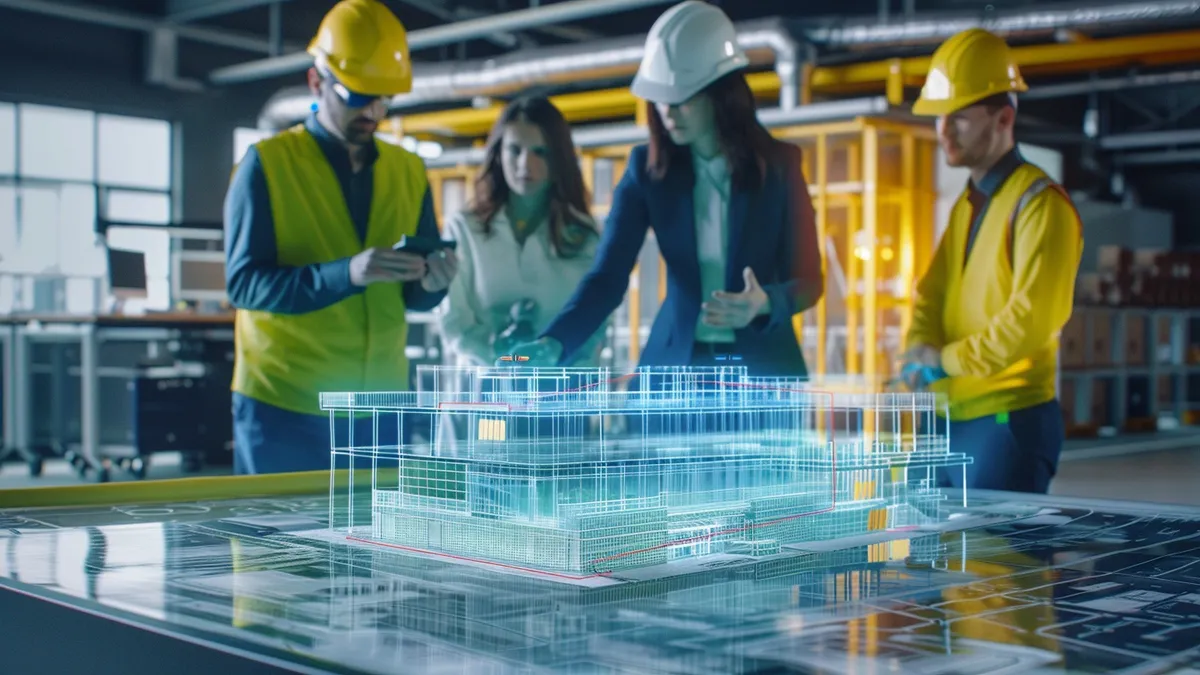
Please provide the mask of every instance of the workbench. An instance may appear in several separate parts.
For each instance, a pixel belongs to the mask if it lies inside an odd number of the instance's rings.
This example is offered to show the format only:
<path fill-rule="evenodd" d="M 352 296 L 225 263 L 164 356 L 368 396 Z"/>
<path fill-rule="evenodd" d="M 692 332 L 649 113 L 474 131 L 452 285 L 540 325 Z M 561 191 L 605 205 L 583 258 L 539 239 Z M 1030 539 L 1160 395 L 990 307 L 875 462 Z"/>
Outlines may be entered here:
<path fill-rule="evenodd" d="M 933 534 L 907 535 L 903 545 L 867 544 L 764 557 L 747 566 L 695 566 L 671 576 L 592 588 L 347 540 L 327 531 L 329 472 L 266 476 L 200 478 L 0 492 L 0 672 L 11 673 L 312 673 L 782 673 L 901 673 L 1194 672 L 1200 661 L 1200 509 L 1004 493 L 972 492 L 968 509 L 946 502 L 969 522 L 988 522 Z M 983 517 L 1000 512 L 1020 515 L 998 522 Z"/>
<path fill-rule="evenodd" d="M 110 465 L 114 460 L 122 467 L 135 467 L 135 475 L 144 475 L 144 465 L 133 447 L 101 441 L 101 421 L 106 418 L 105 403 L 100 384 L 101 377 L 129 377 L 129 369 L 108 367 L 100 361 L 101 346 L 110 343 L 161 344 L 183 340 L 232 346 L 234 313 L 169 312 L 140 315 L 38 315 L 24 314 L 0 316 L 0 366 L 2 370 L 3 444 L 0 448 L 0 462 L 9 454 L 18 453 L 27 463 L 33 476 L 41 473 L 42 457 L 33 447 L 33 408 L 36 404 L 31 373 L 31 349 L 35 344 L 60 343 L 79 345 L 79 439 L 69 453 L 81 476 L 103 482 L 108 480 Z M 406 352 L 412 368 L 420 364 L 441 362 L 440 338 L 434 328 L 436 320 L 432 312 L 407 312 L 406 319 L 412 330 Z"/>
<path fill-rule="evenodd" d="M 10 452 L 18 452 L 29 463 L 32 474 L 40 473 L 40 456 L 33 451 L 31 429 L 34 399 L 30 374 L 31 348 L 36 343 L 70 343 L 78 345 L 80 356 L 80 436 L 76 456 L 81 475 L 89 473 L 106 481 L 110 456 L 129 459 L 131 451 L 127 448 L 103 448 L 101 441 L 100 424 L 104 413 L 99 381 L 103 373 L 100 357 L 101 344 L 117 342 L 151 343 L 183 339 L 233 343 L 233 313 L 154 313 L 144 315 L 14 315 L 1 317 L 0 341 L 3 346 L 3 418 L 4 448 Z"/>

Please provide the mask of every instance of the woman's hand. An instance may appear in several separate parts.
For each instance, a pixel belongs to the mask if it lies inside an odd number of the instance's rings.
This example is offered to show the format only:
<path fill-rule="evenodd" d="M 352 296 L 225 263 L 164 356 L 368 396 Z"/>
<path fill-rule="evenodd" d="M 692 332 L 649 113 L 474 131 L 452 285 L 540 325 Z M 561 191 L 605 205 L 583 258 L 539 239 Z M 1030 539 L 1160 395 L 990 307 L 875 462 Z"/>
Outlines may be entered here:
<path fill-rule="evenodd" d="M 751 268 L 747 267 L 742 271 L 746 289 L 739 293 L 732 293 L 721 291 L 714 292 L 710 301 L 702 304 L 703 323 L 709 326 L 739 329 L 745 327 L 758 316 L 770 313 L 769 297 L 762 288 Z"/>
<path fill-rule="evenodd" d="M 518 366 L 523 367 L 552 367 L 557 365 L 564 349 L 558 340 L 548 337 L 544 337 L 534 341 L 516 345 L 510 354 L 504 356 L 511 356 L 512 360 L 502 360 L 503 356 L 498 357 L 494 365 L 502 367 Z M 518 356 L 522 359 L 518 362 Z"/>

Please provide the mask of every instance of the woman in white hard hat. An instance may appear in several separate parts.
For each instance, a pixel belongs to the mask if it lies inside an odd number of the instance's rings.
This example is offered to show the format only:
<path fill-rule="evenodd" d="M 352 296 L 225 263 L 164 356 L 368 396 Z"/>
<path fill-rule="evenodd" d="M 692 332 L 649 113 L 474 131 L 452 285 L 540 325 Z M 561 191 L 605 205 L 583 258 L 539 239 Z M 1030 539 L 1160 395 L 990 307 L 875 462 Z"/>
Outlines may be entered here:
<path fill-rule="evenodd" d="M 545 97 L 532 97 L 514 100 L 502 112 L 491 131 L 482 168 L 476 178 L 474 196 L 467 207 L 447 220 L 443 235 L 458 242 L 457 251 L 461 266 L 439 311 L 440 327 L 448 355 L 458 365 L 490 365 L 500 356 L 511 355 L 513 346 L 534 339 L 558 313 L 591 266 L 599 239 L 598 228 L 588 212 L 588 195 L 575 153 L 570 128 L 560 111 Z M 587 347 L 579 350 L 574 366 L 597 366 L 603 330 L 596 330 Z"/>
<path fill-rule="evenodd" d="M 741 71 L 749 64 L 730 21 L 718 8 L 695 0 L 687 0 L 669 9 L 655 23 L 647 38 L 644 57 L 631 89 L 647 106 L 650 142 L 632 150 L 627 169 L 615 192 L 594 265 L 565 307 L 536 340 L 514 350 L 530 359 L 524 365 L 568 364 L 601 323 L 620 304 L 648 229 L 653 228 L 667 268 L 667 293 L 642 354 L 642 365 L 721 365 L 735 359 L 759 375 L 806 375 L 806 369 L 791 317 L 815 304 L 823 292 L 823 279 L 813 211 L 797 147 L 774 140 L 756 118 L 754 99 Z"/>

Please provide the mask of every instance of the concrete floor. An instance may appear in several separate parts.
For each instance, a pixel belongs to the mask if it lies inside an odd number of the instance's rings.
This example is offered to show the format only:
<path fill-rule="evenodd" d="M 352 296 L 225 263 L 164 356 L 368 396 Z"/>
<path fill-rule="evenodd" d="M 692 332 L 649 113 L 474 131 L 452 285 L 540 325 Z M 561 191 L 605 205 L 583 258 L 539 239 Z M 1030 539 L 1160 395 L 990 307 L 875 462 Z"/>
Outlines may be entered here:
<path fill-rule="evenodd" d="M 1051 494 L 1068 496 L 1200 505 L 1200 428 L 1174 432 L 1114 438 L 1069 441 L 1064 451 L 1058 474 L 1051 486 Z M 83 483 L 63 460 L 46 461 L 43 477 L 30 478 L 23 463 L 7 463 L 0 467 L 0 489 L 73 485 Z M 186 474 L 180 469 L 180 456 L 171 452 L 154 456 L 148 472 L 149 479 L 228 474 L 229 467 L 208 467 L 197 474 Z M 133 480 L 127 473 L 113 470 L 114 481 Z"/>
<path fill-rule="evenodd" d="M 1063 462 L 1051 487 L 1051 494 L 1070 496 L 1192 505 L 1200 506 L 1200 446 L 1190 448 L 1081 459 Z"/>

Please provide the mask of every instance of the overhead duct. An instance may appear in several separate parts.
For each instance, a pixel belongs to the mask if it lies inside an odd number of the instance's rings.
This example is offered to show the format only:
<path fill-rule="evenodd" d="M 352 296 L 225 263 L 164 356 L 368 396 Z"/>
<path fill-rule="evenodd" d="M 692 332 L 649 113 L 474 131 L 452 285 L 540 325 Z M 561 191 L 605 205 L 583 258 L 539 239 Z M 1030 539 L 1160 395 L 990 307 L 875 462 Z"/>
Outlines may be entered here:
<path fill-rule="evenodd" d="M 1177 25 L 1180 20 L 1200 18 L 1200 0 L 1162 0 L 1113 4 L 1062 4 L 983 13 L 927 13 L 918 18 L 881 22 L 871 19 L 845 21 L 832 21 L 822 26 L 807 26 L 802 30 L 806 40 L 820 47 L 837 48 L 864 47 L 869 48 L 936 43 L 969 28 L 982 27 L 1006 37 L 1047 35 L 1063 29 L 1101 29 L 1128 28 L 1138 25 L 1171 23 Z"/>
<path fill-rule="evenodd" d="M 643 35 L 520 52 L 496 58 L 416 67 L 412 93 L 395 97 L 389 107 L 393 113 L 421 104 L 465 100 L 482 96 L 500 96 L 513 93 L 534 85 L 559 84 L 632 76 L 641 60 L 645 39 Z M 758 62 L 772 62 L 781 82 L 780 107 L 786 109 L 798 106 L 801 47 L 781 19 L 770 19 L 737 24 L 738 44 Z M 259 118 L 260 129 L 281 129 L 300 121 L 309 113 L 315 100 L 307 87 L 290 87 L 280 91 L 267 102 Z"/>
<path fill-rule="evenodd" d="M 672 0 L 568 0 L 549 5 L 539 6 L 409 32 L 407 38 L 410 51 L 460 42 L 501 32 L 564 23 L 580 19 L 617 13 L 624 11 L 663 4 Z M 312 57 L 303 51 L 291 54 L 219 68 L 209 73 L 209 80 L 215 84 L 233 84 L 255 81 L 302 71 L 312 65 Z"/>
<path fill-rule="evenodd" d="M 764 126 L 770 128 L 850 119 L 861 116 L 881 115 L 889 112 L 890 107 L 885 96 L 859 98 L 817 103 L 790 109 L 774 108 L 758 110 L 758 117 Z M 644 126 L 627 123 L 621 124 L 598 125 L 574 129 L 572 136 L 575 145 L 582 149 L 596 147 L 636 144 L 646 141 L 648 132 Z M 482 162 L 484 151 L 482 147 L 445 150 L 439 157 L 426 159 L 426 166 L 432 168 L 462 165 L 476 165 Z"/>
<path fill-rule="evenodd" d="M 1102 5 L 1060 5 L 1012 12 L 924 15 L 891 22 L 850 22 L 788 30 L 780 20 L 738 24 L 739 42 L 745 49 L 763 48 L 771 50 L 782 82 L 781 107 L 786 108 L 798 102 L 800 47 L 806 41 L 825 47 L 865 46 L 873 49 L 894 45 L 937 42 L 966 28 L 984 26 L 1006 36 L 1051 33 L 1065 29 L 1118 28 L 1157 23 L 1175 23 L 1191 18 L 1200 18 L 1200 0 L 1165 0 Z M 531 85 L 584 81 L 630 75 L 640 61 L 644 37 L 631 37 L 514 53 L 500 58 L 421 67 L 414 80 L 414 93 L 395 99 L 392 110 L 399 111 L 420 103 L 467 100 L 475 96 L 503 95 Z M 284 88 L 267 103 L 258 122 L 261 127 L 275 130 L 302 120 L 311 108 L 314 99 L 305 87 Z"/>
<path fill-rule="evenodd" d="M 1100 79 L 1094 79 L 1056 84 L 1040 85 L 1020 95 L 1022 100 L 1039 100 L 1075 96 L 1097 92 L 1120 91 L 1135 88 L 1146 88 L 1192 84 L 1200 81 L 1200 70 L 1189 70 L 1131 75 L 1123 77 Z"/>

